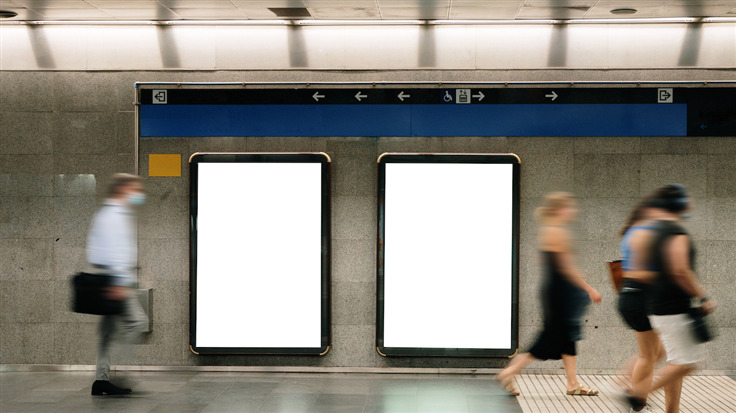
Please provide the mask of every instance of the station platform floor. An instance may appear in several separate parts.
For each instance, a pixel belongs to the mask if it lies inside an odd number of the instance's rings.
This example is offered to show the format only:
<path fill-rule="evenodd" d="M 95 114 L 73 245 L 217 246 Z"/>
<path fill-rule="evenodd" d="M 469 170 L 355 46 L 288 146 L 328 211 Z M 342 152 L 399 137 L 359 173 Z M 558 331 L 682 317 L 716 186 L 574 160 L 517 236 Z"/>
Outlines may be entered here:
<path fill-rule="evenodd" d="M 523 395 L 517 397 L 509 396 L 492 380 L 493 375 L 417 374 L 201 372 L 121 372 L 111 380 L 124 379 L 135 390 L 131 396 L 91 396 L 92 371 L 1 371 L 0 376 L 0 413 L 65 412 L 177 412 L 243 412 L 318 413 L 341 412 L 371 413 L 375 412 L 396 413 L 511 412 L 628 412 L 618 396 L 624 383 L 622 377 L 614 375 L 580 375 L 581 383 L 600 389 L 599 397 L 564 396 L 564 376 L 548 374 L 521 374 L 516 383 Z M 736 381 L 733 376 L 701 376 L 687 377 L 683 390 L 681 412 L 736 412 Z M 662 392 L 656 392 L 649 400 L 655 412 L 664 412 Z"/>

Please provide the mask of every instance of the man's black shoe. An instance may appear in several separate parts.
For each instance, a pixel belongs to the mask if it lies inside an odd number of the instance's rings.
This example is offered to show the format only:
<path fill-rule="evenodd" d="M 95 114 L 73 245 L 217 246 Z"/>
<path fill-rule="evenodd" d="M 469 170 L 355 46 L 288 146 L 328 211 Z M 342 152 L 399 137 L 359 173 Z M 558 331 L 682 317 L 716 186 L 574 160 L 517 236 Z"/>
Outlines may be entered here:
<path fill-rule="evenodd" d="M 646 406 L 646 402 L 643 399 L 629 395 L 627 395 L 627 400 L 632 410 L 636 412 L 643 410 Z"/>
<path fill-rule="evenodd" d="M 96 380 L 93 384 L 91 392 L 92 395 L 105 395 L 103 394 L 112 395 L 126 395 L 132 393 L 132 390 L 128 388 L 122 388 L 114 385 L 108 381 Z"/>

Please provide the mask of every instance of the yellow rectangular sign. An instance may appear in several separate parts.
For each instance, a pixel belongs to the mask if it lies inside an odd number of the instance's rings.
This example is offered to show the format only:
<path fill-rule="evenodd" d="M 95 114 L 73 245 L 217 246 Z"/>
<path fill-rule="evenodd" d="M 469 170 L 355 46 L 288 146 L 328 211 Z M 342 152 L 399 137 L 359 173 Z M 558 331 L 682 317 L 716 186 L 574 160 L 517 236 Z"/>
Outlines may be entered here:
<path fill-rule="evenodd" d="M 149 154 L 149 176 L 164 177 L 181 177 L 181 154 Z"/>

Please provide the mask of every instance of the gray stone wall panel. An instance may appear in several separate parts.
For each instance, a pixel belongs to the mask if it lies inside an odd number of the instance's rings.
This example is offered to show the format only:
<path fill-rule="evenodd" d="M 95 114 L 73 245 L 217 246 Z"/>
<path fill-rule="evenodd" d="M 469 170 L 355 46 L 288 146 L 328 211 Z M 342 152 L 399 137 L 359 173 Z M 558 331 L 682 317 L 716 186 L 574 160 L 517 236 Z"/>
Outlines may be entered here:
<path fill-rule="evenodd" d="M 591 284 L 604 294 L 604 302 L 586 314 L 586 339 L 580 343 L 579 369 L 615 370 L 635 349 L 634 335 L 619 320 L 605 262 L 618 256 L 618 230 L 637 197 L 662 184 L 682 181 L 696 197 L 693 217 L 686 223 L 699 249 L 698 274 L 721 304 L 712 319 L 721 336 L 709 346 L 705 369 L 734 369 L 731 344 L 734 340 L 733 244 L 736 240 L 736 192 L 733 156 L 736 151 L 736 138 L 517 137 L 375 138 L 364 137 L 272 138 L 142 138 L 138 155 L 134 150 L 133 81 L 208 81 L 503 80 L 610 80 L 728 78 L 730 72 L 693 69 L 677 71 L 616 70 L 476 71 L 308 71 L 304 70 L 195 72 L 0 72 L 3 97 L 0 116 L 0 255 L 4 268 L 0 282 L 0 364 L 93 364 L 96 317 L 70 313 L 68 277 L 84 265 L 84 246 L 89 219 L 104 194 L 107 180 L 113 172 L 136 172 L 135 159 L 139 156 L 138 172 L 145 177 L 149 200 L 140 217 L 140 280 L 143 287 L 154 289 L 154 330 L 139 347 L 140 356 L 134 363 L 149 365 L 264 365 L 384 367 L 489 367 L 505 365 L 506 359 L 382 358 L 375 350 L 376 212 L 376 161 L 381 152 L 512 152 L 520 155 L 522 168 L 520 224 L 520 349 L 527 350 L 543 325 L 538 294 L 542 279 L 538 258 L 534 212 L 544 194 L 555 189 L 575 192 L 581 212 L 575 227 L 576 261 Z M 325 357 L 244 356 L 195 357 L 189 350 L 189 297 L 188 158 L 195 151 L 326 151 L 332 159 L 332 250 L 333 348 Z M 181 153 L 183 177 L 147 177 L 150 153 Z M 559 361 L 534 364 L 538 368 L 560 368 Z"/>

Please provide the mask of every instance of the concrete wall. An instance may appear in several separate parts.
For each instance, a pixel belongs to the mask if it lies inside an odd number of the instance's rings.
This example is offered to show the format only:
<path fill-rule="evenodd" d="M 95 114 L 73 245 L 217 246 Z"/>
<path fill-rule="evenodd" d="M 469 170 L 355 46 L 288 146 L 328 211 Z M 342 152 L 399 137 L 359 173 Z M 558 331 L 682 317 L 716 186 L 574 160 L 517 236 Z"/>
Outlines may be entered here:
<path fill-rule="evenodd" d="M 37 53 L 20 63 L 8 63 L 8 43 L 3 43 L 2 64 L 22 65 L 28 70 L 0 70 L 0 364 L 94 364 L 96 317 L 70 313 L 68 277 L 84 265 L 84 243 L 89 222 L 110 174 L 120 171 L 148 174 L 148 153 L 182 153 L 184 161 L 196 151 L 325 151 L 333 158 L 333 350 L 325 357 L 286 357 L 194 356 L 188 350 L 188 176 L 177 178 L 145 178 L 151 200 L 141 214 L 139 278 L 143 287 L 154 289 L 154 328 L 140 347 L 139 365 L 258 365 L 361 366 L 494 367 L 507 363 L 500 359 L 382 358 L 375 351 L 375 297 L 376 157 L 383 152 L 514 152 L 522 158 L 520 333 L 522 351 L 528 347 L 542 324 L 537 294 L 540 278 L 536 257 L 533 210 L 545 192 L 566 189 L 578 195 L 582 212 L 576 227 L 578 264 L 591 282 L 604 294 L 604 303 L 589 312 L 578 364 L 580 369 L 614 369 L 635 350 L 634 336 L 619 319 L 604 262 L 618 256 L 616 233 L 635 199 L 662 183 L 681 182 L 690 187 L 697 206 L 689 225 L 699 250 L 698 269 L 702 280 L 721 304 L 713 319 L 721 336 L 708 346 L 707 370 L 736 370 L 733 354 L 736 337 L 736 285 L 732 276 L 736 263 L 736 137 L 712 138 L 508 138 L 281 138 L 143 138 L 136 154 L 133 82 L 139 81 L 256 82 L 287 81 L 422 81 L 445 80 L 479 81 L 684 80 L 736 80 L 733 67 L 641 70 L 627 69 L 501 70 L 388 70 L 353 71 L 321 70 L 142 71 L 135 67 L 117 71 L 94 71 L 78 66 L 63 70 L 39 70 Z M 551 362 L 537 366 L 555 368 L 561 363 Z"/>

